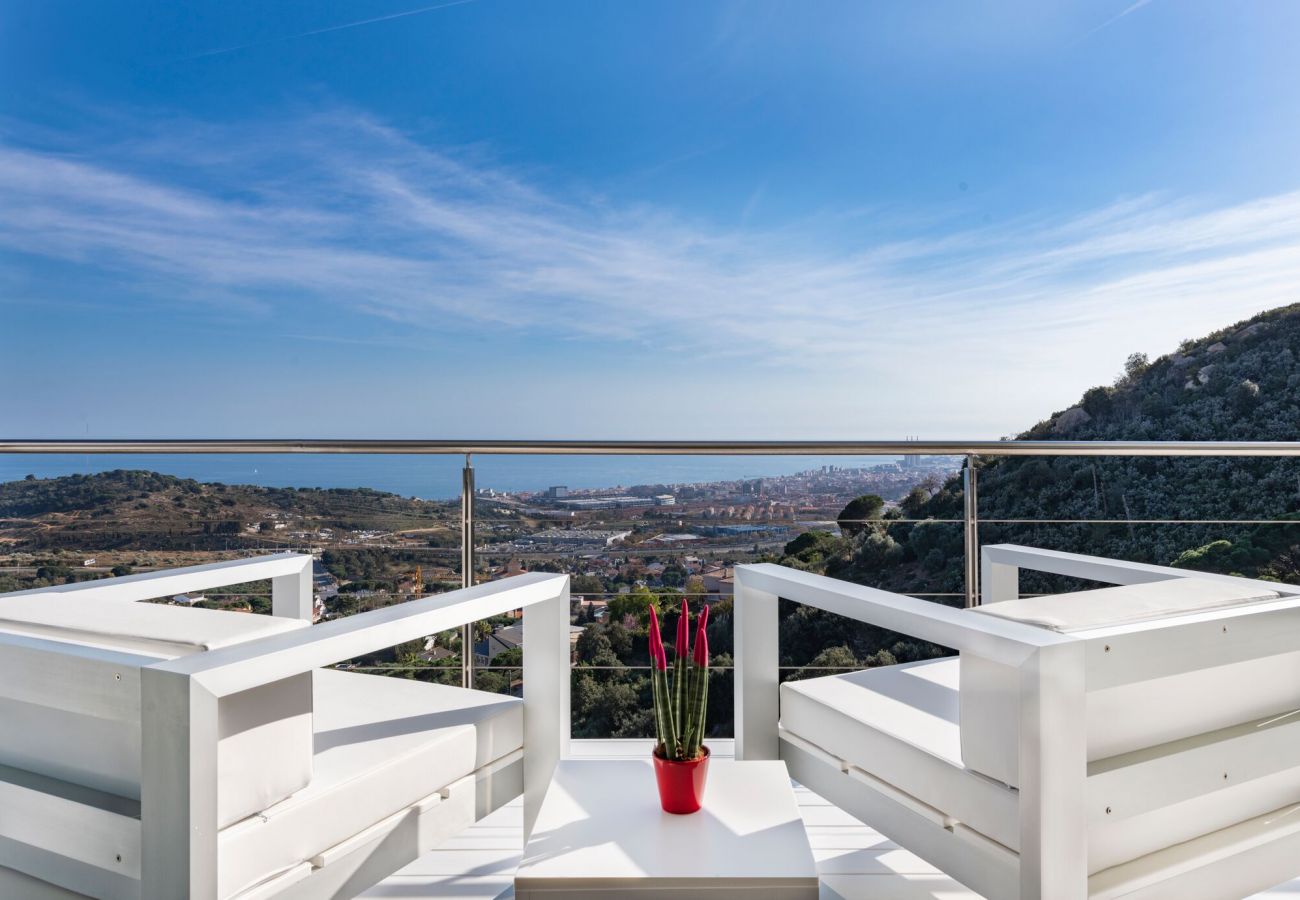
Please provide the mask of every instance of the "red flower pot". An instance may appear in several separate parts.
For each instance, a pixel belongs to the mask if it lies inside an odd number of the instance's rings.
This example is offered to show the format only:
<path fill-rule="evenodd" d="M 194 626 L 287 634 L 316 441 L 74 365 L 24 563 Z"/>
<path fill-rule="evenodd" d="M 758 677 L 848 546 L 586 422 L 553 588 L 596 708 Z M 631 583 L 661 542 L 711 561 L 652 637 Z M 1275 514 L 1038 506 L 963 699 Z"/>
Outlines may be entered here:
<path fill-rule="evenodd" d="M 695 760 L 683 761 L 664 759 L 656 752 L 652 754 L 655 773 L 662 807 L 665 812 L 676 814 L 689 814 L 700 810 L 704 793 L 710 755 L 709 747 L 703 747 L 703 756 Z"/>

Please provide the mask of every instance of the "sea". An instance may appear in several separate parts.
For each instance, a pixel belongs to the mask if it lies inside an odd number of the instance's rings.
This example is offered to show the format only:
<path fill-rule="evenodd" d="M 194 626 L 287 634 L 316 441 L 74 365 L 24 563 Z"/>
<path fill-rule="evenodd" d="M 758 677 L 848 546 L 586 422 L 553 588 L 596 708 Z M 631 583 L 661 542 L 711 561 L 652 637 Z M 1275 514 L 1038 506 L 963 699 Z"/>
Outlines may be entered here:
<path fill-rule="evenodd" d="M 452 499 L 460 494 L 463 456 L 416 456 L 349 454 L 104 454 L 0 454 L 0 482 L 20 480 L 29 475 L 42 478 L 125 469 L 147 470 L 203 481 L 276 487 L 367 488 L 429 500 Z M 672 485 L 790 475 L 827 466 L 857 468 L 897 461 L 897 457 L 794 456 L 577 456 L 475 455 L 476 487 L 512 493 L 541 490 L 558 485 L 580 489 L 600 489 L 659 484 Z"/>

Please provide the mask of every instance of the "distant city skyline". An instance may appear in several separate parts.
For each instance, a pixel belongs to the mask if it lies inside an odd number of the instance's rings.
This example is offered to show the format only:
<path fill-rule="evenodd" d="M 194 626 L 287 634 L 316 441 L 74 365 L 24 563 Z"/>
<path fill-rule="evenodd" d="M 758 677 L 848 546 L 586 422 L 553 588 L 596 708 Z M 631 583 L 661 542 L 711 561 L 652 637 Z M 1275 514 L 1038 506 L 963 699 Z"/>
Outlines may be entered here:
<path fill-rule="evenodd" d="M 245 436 L 615 438 L 994 438 L 1022 431 L 1117 375 L 1130 352 L 1169 353 L 1178 343 L 1300 298 L 1300 116 L 1296 116 L 1300 6 L 1279 0 L 1232 6 L 1203 0 L 895 4 L 770 2 L 625 4 L 496 0 L 142 4 L 8 0 L 0 30 L 0 371 L 0 432 L 12 437 Z"/>

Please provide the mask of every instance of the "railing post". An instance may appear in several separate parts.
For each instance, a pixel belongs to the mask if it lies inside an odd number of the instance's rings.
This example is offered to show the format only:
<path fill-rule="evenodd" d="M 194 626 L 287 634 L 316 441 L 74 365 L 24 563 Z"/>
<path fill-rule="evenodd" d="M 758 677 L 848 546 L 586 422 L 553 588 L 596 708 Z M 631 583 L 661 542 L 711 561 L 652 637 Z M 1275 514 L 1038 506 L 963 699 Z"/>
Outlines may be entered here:
<path fill-rule="evenodd" d="M 779 717 L 779 603 L 777 595 L 755 589 L 747 583 L 745 567 L 737 567 L 733 600 L 733 620 L 735 659 L 734 682 L 735 754 L 738 760 L 774 760 L 780 758 L 778 729 Z"/>
<path fill-rule="evenodd" d="M 272 615 L 303 620 L 310 622 L 314 620 L 313 597 L 313 558 L 308 556 L 304 559 L 302 568 L 299 572 L 272 577 Z"/>
<path fill-rule="evenodd" d="M 569 755 L 571 730 L 570 693 L 571 686 L 569 633 L 570 597 L 568 577 L 554 597 L 526 607 L 523 617 L 523 660 L 522 665 L 524 716 L 524 834 L 531 834 L 542 800 L 553 777 L 556 764 Z"/>
<path fill-rule="evenodd" d="M 970 608 L 980 604 L 978 512 L 977 458 L 973 453 L 966 456 L 963 472 L 965 593 L 965 607 Z"/>
<path fill-rule="evenodd" d="M 470 454 L 466 454 L 463 472 L 461 506 L 461 547 L 462 587 L 470 587 L 474 585 L 474 511 L 475 475 Z M 475 622 L 467 622 L 462 627 L 462 686 L 466 688 L 474 688 L 473 659 Z"/>

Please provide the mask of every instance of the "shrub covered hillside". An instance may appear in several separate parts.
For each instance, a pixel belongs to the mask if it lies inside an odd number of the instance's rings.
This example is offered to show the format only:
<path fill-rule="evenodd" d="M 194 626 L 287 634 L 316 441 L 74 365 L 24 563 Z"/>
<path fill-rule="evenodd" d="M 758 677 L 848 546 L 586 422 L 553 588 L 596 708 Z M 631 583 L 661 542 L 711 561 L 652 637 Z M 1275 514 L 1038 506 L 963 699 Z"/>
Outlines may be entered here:
<path fill-rule="evenodd" d="M 368 489 L 283 488 L 207 483 L 149 471 L 117 470 L 44 479 L 33 477 L 0 484 L 0 543 L 18 552 L 67 549 L 214 550 L 265 546 L 277 542 L 292 543 L 292 531 L 324 527 L 336 529 L 376 528 L 389 531 L 416 527 L 423 538 L 436 547 L 450 532 L 452 506 L 444 501 L 424 501 Z"/>
<path fill-rule="evenodd" d="M 985 459 L 980 468 L 981 543 L 1010 542 L 1255 577 L 1300 581 L 1300 459 L 1158 458 L 1064 458 Z M 1061 410 L 1017 437 L 1036 440 L 1296 440 L 1300 424 L 1300 304 L 1271 311 L 1199 339 L 1185 341 L 1176 352 L 1152 361 L 1135 353 L 1114 385 L 1092 388 L 1074 406 Z M 806 536 L 788 546 L 784 562 L 887 588 L 915 592 L 956 592 L 962 590 L 961 526 L 961 481 L 957 478 L 916 488 L 898 509 L 884 510 L 867 528 L 849 537 Z M 1253 520 L 1297 519 L 1296 524 L 1145 524 L 1146 519 Z M 1043 519 L 1087 519 L 1092 524 L 1042 524 Z M 995 520 L 1037 520 L 1031 524 L 998 524 Z"/>

